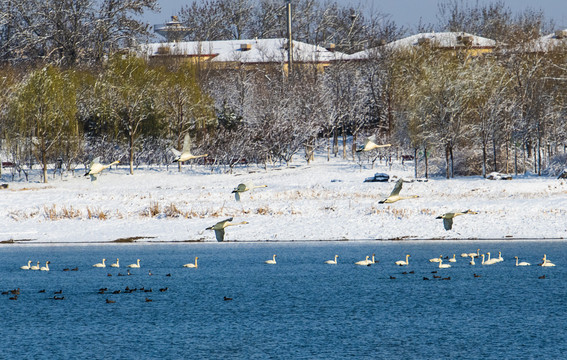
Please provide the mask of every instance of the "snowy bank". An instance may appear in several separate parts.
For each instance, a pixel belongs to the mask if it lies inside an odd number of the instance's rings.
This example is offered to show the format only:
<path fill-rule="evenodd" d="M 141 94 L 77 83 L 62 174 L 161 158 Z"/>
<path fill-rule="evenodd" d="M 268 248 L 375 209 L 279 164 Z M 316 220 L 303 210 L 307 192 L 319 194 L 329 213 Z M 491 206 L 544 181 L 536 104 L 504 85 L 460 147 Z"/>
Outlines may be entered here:
<path fill-rule="evenodd" d="M 22 243 L 88 243 L 122 241 L 155 242 L 216 241 L 214 233 L 206 228 L 225 218 L 234 217 L 234 221 L 248 220 L 249 224 L 227 228 L 225 241 L 365 240 L 440 239 L 513 239 L 532 238 L 567 239 L 567 186 L 565 180 L 535 176 L 517 177 L 510 181 L 492 181 L 477 177 L 451 179 L 435 178 L 425 182 L 405 183 L 400 195 L 419 195 L 419 198 L 399 201 L 391 204 L 378 204 L 393 190 L 394 182 L 363 182 L 378 172 L 411 179 L 413 172 L 412 163 L 396 164 L 391 168 L 381 165 L 362 169 L 354 162 L 334 158 L 327 162 L 324 156 L 309 164 L 301 161 L 292 167 L 270 167 L 266 170 L 254 167 L 237 168 L 232 174 L 210 173 L 206 167 L 185 165 L 181 173 L 173 166 L 166 169 L 146 168 L 129 175 L 126 166 L 106 170 L 95 184 L 81 176 L 50 179 L 49 183 L 10 182 L 8 188 L 0 190 L 0 218 L 3 225 L 0 231 L 0 241 Z M 472 209 L 480 214 L 460 216 L 455 219 L 453 230 L 445 231 L 441 221 L 434 218 L 447 211 Z M 236 202 L 231 192 L 238 184 L 247 182 L 268 187 L 243 193 L 241 202 Z"/>

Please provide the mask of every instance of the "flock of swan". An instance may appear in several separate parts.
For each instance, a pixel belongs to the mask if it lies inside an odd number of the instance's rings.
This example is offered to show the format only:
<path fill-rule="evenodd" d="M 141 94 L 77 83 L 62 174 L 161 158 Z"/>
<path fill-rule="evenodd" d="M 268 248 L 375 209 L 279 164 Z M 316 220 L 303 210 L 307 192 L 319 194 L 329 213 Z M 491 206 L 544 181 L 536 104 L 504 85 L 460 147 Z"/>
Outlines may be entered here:
<path fill-rule="evenodd" d="M 478 248 L 477 252 L 467 253 L 462 253 L 461 258 L 470 258 L 469 265 L 476 265 L 475 258 L 482 259 L 480 265 L 492 265 L 505 261 L 500 250 L 497 258 L 492 258 L 490 252 L 481 254 Z M 442 269 L 451 268 L 451 263 L 457 263 L 456 254 L 451 257 L 445 256 L 448 263 L 444 263 L 443 255 L 429 259 L 430 263 L 438 263 L 438 267 Z M 40 267 L 39 260 L 36 265 L 31 265 L 33 261 L 29 260 L 27 264 L 19 268 L 25 270 L 31 270 L 50 271 L 49 267 L 50 261 L 46 261 L 45 266 Z M 357 261 L 353 264 L 360 266 L 369 266 L 378 263 L 375 254 L 367 255 L 364 260 Z M 541 263 L 536 265 L 546 267 L 553 267 L 557 265 L 548 260 L 546 254 L 544 254 Z M 405 260 L 399 260 L 393 263 L 398 266 L 409 266 L 411 254 L 406 254 Z M 182 266 L 186 268 L 198 268 L 198 261 L 199 257 L 195 257 L 192 263 L 183 264 Z M 93 264 L 92 267 L 99 268 L 106 268 L 106 260 L 104 257 L 101 262 Z M 335 254 L 334 259 L 324 261 L 324 264 L 337 265 L 339 256 Z M 264 261 L 265 264 L 276 265 L 277 263 L 276 259 L 277 255 L 273 254 L 272 258 Z M 530 266 L 531 264 L 524 261 L 520 262 L 518 256 L 515 256 L 516 266 Z M 137 259 L 136 263 L 127 265 L 128 268 L 141 268 L 140 259 Z M 117 258 L 115 263 L 110 264 L 110 267 L 116 268 L 120 268 L 119 258 Z"/>

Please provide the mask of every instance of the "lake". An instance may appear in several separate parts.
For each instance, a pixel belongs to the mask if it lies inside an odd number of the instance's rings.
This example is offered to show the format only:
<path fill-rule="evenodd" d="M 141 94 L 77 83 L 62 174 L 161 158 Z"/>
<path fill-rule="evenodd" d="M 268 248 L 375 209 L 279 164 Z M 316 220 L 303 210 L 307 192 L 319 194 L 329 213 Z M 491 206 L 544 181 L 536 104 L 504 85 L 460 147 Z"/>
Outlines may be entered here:
<path fill-rule="evenodd" d="M 58 246 L 0 245 L 0 291 L 21 288 L 17 300 L 10 300 L 11 294 L 0 296 L 1 331 L 2 341 L 0 358 L 122 358 L 127 359 L 162 358 L 166 359 L 195 358 L 428 358 L 562 358 L 567 352 L 567 245 L 560 241 L 403 241 L 399 242 L 302 242 L 75 245 Z M 470 258 L 460 258 L 462 252 L 476 252 L 477 247 L 497 258 L 499 250 L 505 260 L 492 266 L 469 265 Z M 50 272 L 19 270 L 29 261 L 50 261 Z M 427 260 L 441 255 L 450 257 L 455 253 L 457 261 L 447 270 Z M 353 265 L 373 253 L 379 262 L 369 267 Z M 93 268 L 104 257 L 108 266 L 119 257 L 121 268 Z M 544 254 L 558 266 L 550 268 L 537 266 Z M 404 259 L 410 253 L 409 266 L 399 267 L 393 262 Z M 141 268 L 127 271 L 126 265 L 134 263 L 141 258 Z M 527 267 L 516 267 L 514 257 L 533 264 Z M 183 268 L 197 256 L 199 260 L 197 269 Z M 339 254 L 337 266 L 323 263 Z M 277 265 L 264 264 L 276 254 Z M 104 295 L 99 293 L 100 288 L 108 288 Z M 62 270 L 77 267 L 78 271 Z"/>

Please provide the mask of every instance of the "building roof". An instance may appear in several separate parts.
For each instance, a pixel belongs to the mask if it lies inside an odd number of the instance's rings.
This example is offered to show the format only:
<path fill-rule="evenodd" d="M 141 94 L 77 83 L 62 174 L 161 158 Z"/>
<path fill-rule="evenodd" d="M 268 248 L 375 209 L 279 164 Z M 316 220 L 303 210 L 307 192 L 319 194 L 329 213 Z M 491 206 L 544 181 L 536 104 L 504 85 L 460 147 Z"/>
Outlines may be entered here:
<path fill-rule="evenodd" d="M 169 56 L 170 55 L 213 57 L 212 62 L 232 62 L 236 61 L 242 63 L 259 63 L 274 62 L 279 63 L 287 61 L 287 40 L 283 38 L 278 38 L 274 39 L 231 40 L 215 41 L 195 41 L 160 43 L 153 43 L 142 45 L 142 54 L 149 57 L 164 54 L 159 50 L 167 47 Z M 303 62 L 329 62 L 347 57 L 344 53 L 330 51 L 320 46 L 312 45 L 297 41 L 293 41 L 294 55 L 294 61 Z"/>
<path fill-rule="evenodd" d="M 537 39 L 528 46 L 528 51 L 537 52 L 544 52 L 552 50 L 558 47 L 563 47 L 563 48 L 567 46 L 567 29 L 562 30 L 558 30 L 551 34 L 546 35 L 541 37 Z"/>
<path fill-rule="evenodd" d="M 381 49 L 390 50 L 405 49 L 428 43 L 433 44 L 438 48 L 456 49 L 465 47 L 474 49 L 485 48 L 494 48 L 497 41 L 463 32 L 432 32 L 430 33 L 420 33 L 391 42 L 382 47 L 369 49 L 349 55 L 347 59 L 356 60 L 367 59 L 371 54 L 379 53 Z"/>

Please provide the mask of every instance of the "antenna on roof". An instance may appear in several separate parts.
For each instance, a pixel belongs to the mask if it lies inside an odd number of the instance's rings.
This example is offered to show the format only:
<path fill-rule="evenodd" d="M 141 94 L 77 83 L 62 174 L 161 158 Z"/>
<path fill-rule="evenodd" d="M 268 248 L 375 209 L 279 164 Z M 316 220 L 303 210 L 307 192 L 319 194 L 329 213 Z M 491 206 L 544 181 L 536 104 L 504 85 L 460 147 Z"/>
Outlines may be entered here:
<path fill-rule="evenodd" d="M 292 71 L 293 59 L 293 52 L 292 31 L 292 9 L 291 0 L 287 0 L 287 16 L 288 38 L 288 71 L 290 75 Z"/>

